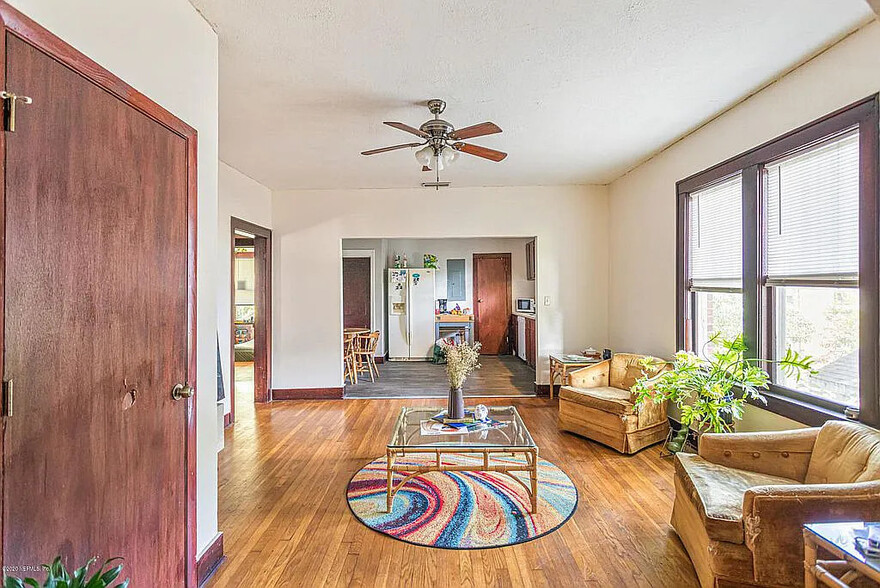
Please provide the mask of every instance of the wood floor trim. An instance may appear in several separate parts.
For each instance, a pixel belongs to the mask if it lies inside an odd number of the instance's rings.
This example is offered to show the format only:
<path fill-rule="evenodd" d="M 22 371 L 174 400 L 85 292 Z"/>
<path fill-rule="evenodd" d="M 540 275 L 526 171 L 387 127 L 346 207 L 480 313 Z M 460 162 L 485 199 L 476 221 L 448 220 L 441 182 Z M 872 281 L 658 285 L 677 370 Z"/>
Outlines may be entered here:
<path fill-rule="evenodd" d="M 535 394 L 538 396 L 549 396 L 550 392 L 550 384 L 541 384 L 535 383 Z"/>
<path fill-rule="evenodd" d="M 300 399 L 323 400 L 342 399 L 344 394 L 344 387 L 326 387 L 324 388 L 298 388 L 276 389 L 272 389 L 272 400 L 296 400 Z"/>
<path fill-rule="evenodd" d="M 198 559 L 196 564 L 197 580 L 198 586 L 202 586 L 216 571 L 225 559 L 224 555 L 223 540 L 223 534 L 221 531 L 212 543 L 206 549 Z"/>

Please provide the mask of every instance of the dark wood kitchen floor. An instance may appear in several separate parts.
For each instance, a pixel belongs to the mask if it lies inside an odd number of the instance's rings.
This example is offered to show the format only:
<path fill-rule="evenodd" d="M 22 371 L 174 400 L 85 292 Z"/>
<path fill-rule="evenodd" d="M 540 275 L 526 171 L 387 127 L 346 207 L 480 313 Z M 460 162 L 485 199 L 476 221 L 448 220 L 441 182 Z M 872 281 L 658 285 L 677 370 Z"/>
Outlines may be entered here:
<path fill-rule="evenodd" d="M 446 398 L 449 390 L 444 365 L 438 365 L 428 362 L 386 362 L 378 365 L 380 378 L 374 383 L 370 382 L 369 374 L 361 374 L 357 385 L 348 384 L 345 387 L 345 398 Z M 464 387 L 465 397 L 502 396 L 534 396 L 535 371 L 515 356 L 481 356 L 482 367 L 469 376 Z"/>

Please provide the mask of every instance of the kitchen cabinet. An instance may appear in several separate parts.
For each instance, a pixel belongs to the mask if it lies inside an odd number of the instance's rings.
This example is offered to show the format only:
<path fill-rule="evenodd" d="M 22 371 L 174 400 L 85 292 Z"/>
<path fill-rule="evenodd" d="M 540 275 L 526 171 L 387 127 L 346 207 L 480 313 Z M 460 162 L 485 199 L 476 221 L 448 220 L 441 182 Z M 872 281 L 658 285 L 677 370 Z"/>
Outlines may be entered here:
<path fill-rule="evenodd" d="M 536 320 L 531 318 L 525 318 L 525 333 L 526 355 L 526 362 L 530 367 L 535 368 L 536 366 L 536 356 L 537 352 L 536 347 Z"/>
<path fill-rule="evenodd" d="M 526 243 L 526 279 L 533 282 L 536 278 L 536 242 L 534 239 Z"/>
<path fill-rule="evenodd" d="M 514 315 L 513 320 L 516 325 L 516 356 L 533 368 L 536 366 L 536 357 L 537 353 L 536 342 L 536 322 L 535 318 L 521 315 Z"/>

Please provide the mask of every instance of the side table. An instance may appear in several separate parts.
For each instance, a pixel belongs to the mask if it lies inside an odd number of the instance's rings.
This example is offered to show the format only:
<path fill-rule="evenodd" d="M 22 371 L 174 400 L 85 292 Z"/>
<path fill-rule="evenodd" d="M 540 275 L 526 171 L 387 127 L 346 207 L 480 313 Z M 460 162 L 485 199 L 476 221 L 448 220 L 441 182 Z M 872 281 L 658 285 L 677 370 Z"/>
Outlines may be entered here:
<path fill-rule="evenodd" d="M 567 385 L 570 379 L 569 370 L 581 368 L 596 364 L 601 362 L 602 358 L 590 358 L 579 355 L 571 355 L 567 354 L 559 355 L 555 355 L 551 354 L 549 357 L 550 361 L 550 398 L 553 399 L 556 378 L 559 377 L 561 386 Z"/>
<path fill-rule="evenodd" d="M 815 588 L 820 585 L 838 587 L 845 587 L 859 577 L 864 577 L 880 584 L 880 558 L 867 556 L 860 551 L 856 544 L 855 538 L 857 534 L 866 535 L 867 525 L 880 525 L 880 523 L 848 522 L 826 523 L 805 524 L 803 532 L 805 556 L 805 588 Z M 819 547 L 839 559 L 828 560 L 818 560 Z"/>

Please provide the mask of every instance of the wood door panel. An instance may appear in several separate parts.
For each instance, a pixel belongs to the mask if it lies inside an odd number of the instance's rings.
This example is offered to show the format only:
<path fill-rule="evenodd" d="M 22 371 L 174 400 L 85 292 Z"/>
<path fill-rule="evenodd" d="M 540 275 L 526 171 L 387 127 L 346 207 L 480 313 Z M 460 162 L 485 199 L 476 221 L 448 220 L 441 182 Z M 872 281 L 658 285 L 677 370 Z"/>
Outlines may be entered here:
<path fill-rule="evenodd" d="M 372 328 L 371 321 L 371 258 L 351 257 L 344 257 L 343 262 L 343 295 L 344 317 L 344 328 Z"/>
<path fill-rule="evenodd" d="M 188 176 L 186 140 L 15 36 L 6 34 L 6 86 L 33 98 L 34 104 L 18 108 L 17 133 L 7 133 L 6 182 L 5 352 L 4 377 L 15 381 L 14 415 L 6 419 L 4 458 L 4 566 L 35 565 L 62 554 L 70 565 L 80 565 L 90 557 L 126 557 L 125 574 L 135 585 L 183 586 L 185 575 L 186 533 L 186 402 L 174 402 L 169 395 L 174 384 L 187 379 L 187 188 Z M 135 390 L 135 404 L 126 409 L 128 391 Z"/>
<path fill-rule="evenodd" d="M 512 308 L 511 295 L 511 254 L 474 254 L 473 272 L 476 339 L 482 344 L 481 354 L 494 355 L 507 352 L 507 327 Z"/>

